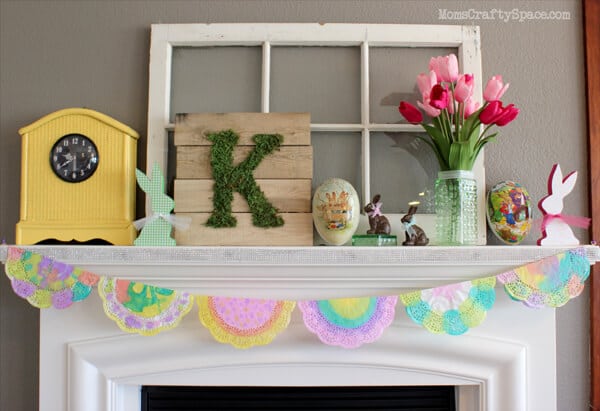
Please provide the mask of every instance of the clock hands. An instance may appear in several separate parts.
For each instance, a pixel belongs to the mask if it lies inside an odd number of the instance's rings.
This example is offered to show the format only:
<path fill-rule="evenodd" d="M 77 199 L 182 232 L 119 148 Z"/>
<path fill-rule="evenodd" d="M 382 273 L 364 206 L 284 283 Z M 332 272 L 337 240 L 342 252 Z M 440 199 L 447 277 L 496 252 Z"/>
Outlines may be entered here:
<path fill-rule="evenodd" d="M 63 163 L 58 165 L 58 169 L 61 169 L 69 164 L 73 161 L 75 157 L 70 153 L 68 153 L 63 155 L 63 157 L 67 160 Z"/>
<path fill-rule="evenodd" d="M 65 160 L 67 160 L 62 163 L 57 165 L 57 169 L 61 169 L 68 165 L 72 163 L 71 169 L 74 171 L 78 170 L 77 163 L 77 157 L 76 153 L 75 155 L 71 153 L 67 153 L 62 155 L 62 156 Z M 83 164 L 83 168 L 84 168 L 95 158 L 94 156 L 90 157 L 85 156 L 82 152 Z"/>

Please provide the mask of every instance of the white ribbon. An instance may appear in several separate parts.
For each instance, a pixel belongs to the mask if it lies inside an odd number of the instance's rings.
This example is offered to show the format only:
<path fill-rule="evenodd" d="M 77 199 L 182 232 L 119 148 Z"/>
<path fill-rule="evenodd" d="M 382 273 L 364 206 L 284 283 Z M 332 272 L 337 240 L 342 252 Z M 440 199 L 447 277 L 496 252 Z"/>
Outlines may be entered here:
<path fill-rule="evenodd" d="M 413 226 L 415 225 L 416 221 L 415 217 L 413 216 L 411 222 L 405 222 L 403 223 L 405 230 L 408 234 L 410 236 L 416 236 L 417 233 L 416 232 Z"/>
<path fill-rule="evenodd" d="M 192 221 L 191 217 L 187 216 L 179 216 L 172 214 L 158 213 L 154 213 L 151 215 L 134 221 L 134 225 L 138 231 L 142 229 L 145 225 L 159 218 L 160 218 L 166 221 L 173 227 L 178 230 L 183 231 L 187 230 L 190 226 Z"/>

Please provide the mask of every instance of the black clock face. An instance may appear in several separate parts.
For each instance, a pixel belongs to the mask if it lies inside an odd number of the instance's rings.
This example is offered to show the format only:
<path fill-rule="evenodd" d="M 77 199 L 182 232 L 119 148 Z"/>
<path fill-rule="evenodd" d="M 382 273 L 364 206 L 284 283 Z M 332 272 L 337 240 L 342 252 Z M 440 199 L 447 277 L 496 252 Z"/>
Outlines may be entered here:
<path fill-rule="evenodd" d="M 79 134 L 69 134 L 60 138 L 54 145 L 50 153 L 50 163 L 54 172 L 58 177 L 67 182 L 77 183 L 85 180 L 92 176 L 97 169 L 99 160 L 97 148 L 93 142 L 86 136 Z"/>

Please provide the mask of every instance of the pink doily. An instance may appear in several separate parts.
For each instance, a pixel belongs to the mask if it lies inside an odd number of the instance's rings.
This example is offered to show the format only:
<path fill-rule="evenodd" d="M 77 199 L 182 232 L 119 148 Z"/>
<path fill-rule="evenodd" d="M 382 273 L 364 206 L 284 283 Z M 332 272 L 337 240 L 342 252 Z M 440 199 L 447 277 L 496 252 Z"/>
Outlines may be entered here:
<path fill-rule="evenodd" d="M 303 314 L 304 323 L 309 330 L 318 336 L 321 341 L 326 344 L 339 346 L 345 348 L 355 348 L 365 343 L 370 343 L 377 340 L 394 319 L 397 300 L 396 295 L 386 297 L 373 297 L 349 298 L 315 301 L 300 301 L 298 305 Z"/>
<path fill-rule="evenodd" d="M 292 312 L 295 307 L 295 302 L 258 299 L 199 296 L 197 300 L 199 308 L 199 317 L 202 323 L 211 333 L 216 340 L 220 342 L 230 344 L 237 348 L 249 348 L 253 346 L 269 344 L 274 338 L 288 326 Z"/>

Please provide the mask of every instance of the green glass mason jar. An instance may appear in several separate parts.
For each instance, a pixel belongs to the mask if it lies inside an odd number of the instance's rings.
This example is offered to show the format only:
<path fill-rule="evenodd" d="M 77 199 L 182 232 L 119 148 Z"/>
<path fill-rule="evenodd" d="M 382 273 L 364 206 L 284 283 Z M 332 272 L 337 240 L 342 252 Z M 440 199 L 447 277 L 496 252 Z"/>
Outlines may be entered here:
<path fill-rule="evenodd" d="M 439 171 L 435 185 L 436 238 L 436 245 L 452 246 L 459 245 L 476 245 L 478 237 L 477 192 L 477 184 L 472 171 L 461 170 Z"/>

